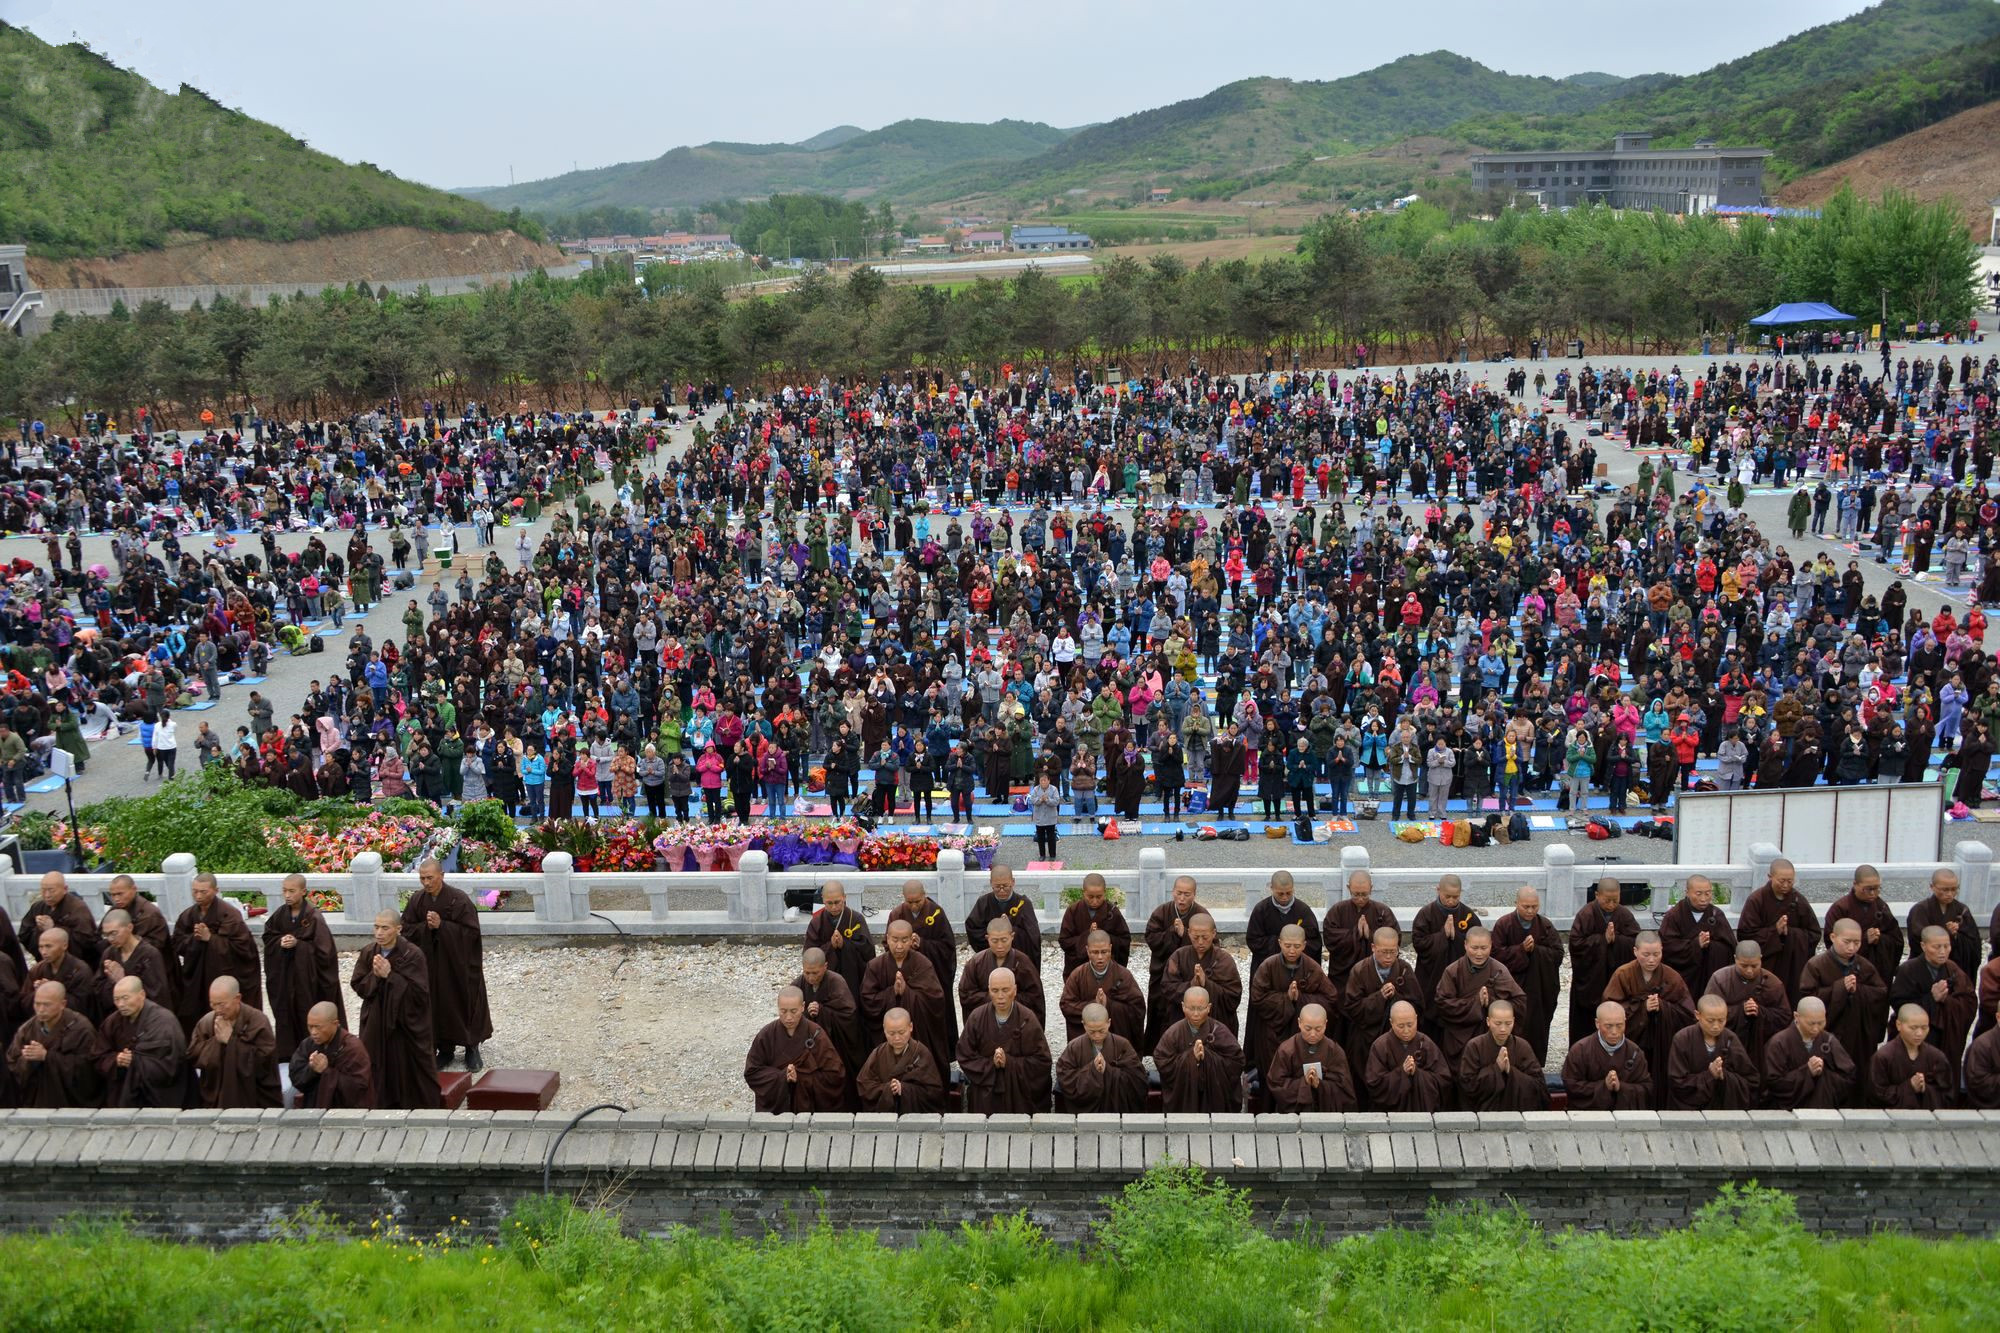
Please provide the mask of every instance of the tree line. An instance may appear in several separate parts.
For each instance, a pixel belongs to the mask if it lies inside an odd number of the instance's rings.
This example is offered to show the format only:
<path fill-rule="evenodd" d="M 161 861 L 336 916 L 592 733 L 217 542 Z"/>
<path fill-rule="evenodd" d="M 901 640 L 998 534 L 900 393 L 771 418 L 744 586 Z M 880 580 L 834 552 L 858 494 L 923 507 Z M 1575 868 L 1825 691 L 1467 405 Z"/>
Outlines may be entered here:
<path fill-rule="evenodd" d="M 1491 221 L 1459 220 L 1423 202 L 1393 214 L 1325 217 L 1306 233 L 1293 256 L 1190 266 L 1170 254 L 1110 257 L 1081 283 L 1040 270 L 948 287 L 897 285 L 866 265 L 844 277 L 809 273 L 782 293 L 745 295 L 720 276 L 650 294 L 621 269 L 596 270 L 568 282 L 539 277 L 461 297 L 401 296 L 357 286 L 250 307 L 227 301 L 178 313 L 154 302 L 97 319 L 62 317 L 36 341 L 0 338 L 0 415 L 74 421 L 93 408 L 128 422 L 142 405 L 159 421 L 188 421 L 204 407 L 324 416 L 387 402 L 553 407 L 651 402 L 662 387 L 705 378 L 748 385 L 936 367 L 990 377 L 1003 365 L 1086 362 L 1139 375 L 1197 358 L 1213 369 L 1248 369 L 1265 363 L 1343 364 L 1357 342 L 1377 361 L 1526 352 L 1529 339 L 1581 339 L 1593 354 L 1683 351 L 1782 300 L 1828 300 L 1870 324 L 1886 311 L 1892 327 L 1922 319 L 1961 329 L 1973 311 L 1974 248 L 1954 207 L 1893 195 L 1873 204 L 1843 193 L 1817 218 L 1720 220 L 1580 209 L 1565 214 L 1513 209 Z"/>

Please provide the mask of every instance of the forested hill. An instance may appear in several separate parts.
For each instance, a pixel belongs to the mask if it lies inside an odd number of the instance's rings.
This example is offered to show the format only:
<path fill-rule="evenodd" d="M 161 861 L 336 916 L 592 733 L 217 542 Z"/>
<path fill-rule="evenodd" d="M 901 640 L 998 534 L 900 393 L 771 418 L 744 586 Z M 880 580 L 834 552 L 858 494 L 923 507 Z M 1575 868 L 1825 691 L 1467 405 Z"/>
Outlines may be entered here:
<path fill-rule="evenodd" d="M 394 226 L 453 232 L 519 231 L 540 239 L 539 228 L 477 202 L 396 177 L 368 164 L 351 165 L 318 151 L 274 126 L 224 107 L 191 86 L 169 95 L 78 43 L 54 47 L 20 28 L 0 22 L 0 241 L 24 242 L 43 257 L 106 256 L 207 237 L 292 241 Z"/>

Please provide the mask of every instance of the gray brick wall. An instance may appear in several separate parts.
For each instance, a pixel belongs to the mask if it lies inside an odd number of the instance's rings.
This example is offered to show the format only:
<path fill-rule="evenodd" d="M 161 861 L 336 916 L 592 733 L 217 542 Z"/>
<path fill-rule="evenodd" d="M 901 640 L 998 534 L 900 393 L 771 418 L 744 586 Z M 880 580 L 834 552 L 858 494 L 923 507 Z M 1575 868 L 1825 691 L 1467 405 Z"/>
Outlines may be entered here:
<path fill-rule="evenodd" d="M 1273 1231 L 1338 1235 L 1421 1221 L 1431 1201 L 1517 1202 L 1544 1224 L 1623 1232 L 1681 1225 L 1726 1182 L 1752 1179 L 1794 1193 L 1808 1227 L 1855 1236 L 1885 1225 L 1924 1234 L 2000 1231 L 2000 1116 L 1980 1112 L 1612 1113 L 962 1117 L 674 1115 L 643 1110 L 590 1117 L 564 1139 L 552 1171 L 553 1191 L 590 1199 L 614 1190 L 630 1229 L 657 1232 L 678 1225 L 752 1233 L 810 1227 L 819 1215 L 905 1243 L 928 1229 L 1022 1212 L 1061 1240 L 1081 1239 L 1103 1214 L 1102 1201 L 1163 1156 L 1199 1164 L 1251 1192 L 1260 1222 Z M 118 1200 L 143 1233 L 219 1244 L 267 1238 L 307 1203 L 364 1229 L 376 1218 L 424 1235 L 464 1218 L 478 1232 L 495 1233 L 516 1199 L 539 1192 L 543 1163 L 570 1116 L 556 1112 L 0 1111 L 0 1229 L 39 1230 L 78 1210 L 78 1201 Z"/>

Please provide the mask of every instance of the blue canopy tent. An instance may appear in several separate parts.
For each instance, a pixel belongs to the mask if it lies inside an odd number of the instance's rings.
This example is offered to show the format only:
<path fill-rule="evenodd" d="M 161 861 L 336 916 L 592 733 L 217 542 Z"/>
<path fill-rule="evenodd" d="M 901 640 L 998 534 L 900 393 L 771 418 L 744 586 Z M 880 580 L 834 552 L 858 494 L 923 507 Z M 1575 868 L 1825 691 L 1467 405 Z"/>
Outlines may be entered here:
<path fill-rule="evenodd" d="M 1784 303 L 1748 321 L 1753 326 L 1777 326 L 1817 322 L 1838 321 L 1853 321 L 1856 317 L 1839 311 L 1830 305 L 1818 302 Z"/>

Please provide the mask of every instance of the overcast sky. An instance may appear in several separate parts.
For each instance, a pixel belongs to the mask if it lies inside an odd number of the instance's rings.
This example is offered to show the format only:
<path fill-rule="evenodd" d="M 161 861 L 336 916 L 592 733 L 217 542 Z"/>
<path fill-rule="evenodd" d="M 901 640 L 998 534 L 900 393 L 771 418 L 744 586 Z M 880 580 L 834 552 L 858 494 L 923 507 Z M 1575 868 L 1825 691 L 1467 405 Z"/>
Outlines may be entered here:
<path fill-rule="evenodd" d="M 871 129 L 908 117 L 969 121 L 1014 118 L 1074 127 L 1197 96 L 1243 76 L 1337 79 L 1412 53 L 1444 48 L 1517 74 L 1693 72 L 1870 6 L 1868 0 L 1678 0 L 1655 8 L 1618 0 L 1431 0 L 1310 6 L 1291 0 L 1009 0 L 1001 5 L 777 0 L 691 4 L 614 0 L 569 4 L 530 0 L 332 0 L 312 5 L 258 0 L 0 0 L 0 15 L 55 44 L 77 39 L 170 91 L 185 82 L 346 160 L 366 160 L 440 187 L 498 184 L 657 155 L 675 146 L 715 140 L 795 142 L 843 122 Z"/>

